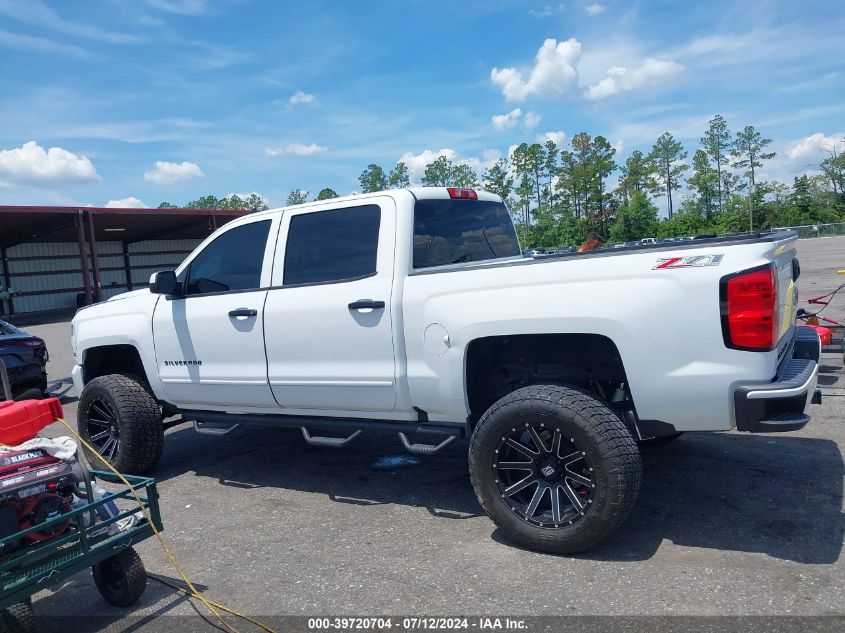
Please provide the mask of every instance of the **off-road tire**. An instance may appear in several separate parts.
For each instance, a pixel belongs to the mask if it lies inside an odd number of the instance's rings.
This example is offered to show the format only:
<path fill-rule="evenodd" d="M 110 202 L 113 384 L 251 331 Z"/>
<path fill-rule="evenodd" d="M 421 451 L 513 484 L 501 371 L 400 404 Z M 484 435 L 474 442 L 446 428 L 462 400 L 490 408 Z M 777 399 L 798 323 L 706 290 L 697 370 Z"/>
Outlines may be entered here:
<path fill-rule="evenodd" d="M 117 607 L 129 607 L 136 603 L 146 589 L 147 577 L 142 560 L 135 550 L 130 547 L 113 556 L 102 561 L 92 566 L 92 572 L 95 584 L 104 599 L 110 604 Z"/>
<path fill-rule="evenodd" d="M 115 374 L 96 377 L 86 384 L 79 401 L 77 413 L 77 424 L 80 435 L 87 442 L 92 443 L 87 418 L 91 405 L 98 400 L 105 402 L 115 414 L 120 440 L 118 451 L 109 461 L 114 468 L 121 472 L 140 475 L 149 473 L 159 462 L 163 450 L 164 433 L 161 409 L 144 383 L 135 376 Z M 85 447 L 86 457 L 93 468 L 103 467 L 100 458 Z"/>
<path fill-rule="evenodd" d="M 0 612 L 0 633 L 36 633 L 35 619 L 32 608 L 31 601 L 26 601 L 13 604 Z"/>
<path fill-rule="evenodd" d="M 479 421 L 470 440 L 469 465 L 472 484 L 482 508 L 507 536 L 527 548 L 550 553 L 565 554 L 583 551 L 602 541 L 620 526 L 633 508 L 641 484 L 641 465 L 639 451 L 630 432 L 617 415 L 592 394 L 577 388 L 555 385 L 535 385 L 516 390 L 492 405 Z M 533 524 L 515 510 L 502 493 L 495 464 L 498 458 L 498 448 L 507 435 L 528 424 L 543 426 L 547 432 L 560 433 L 580 451 L 592 470 L 588 473 L 594 485 L 591 491 L 581 490 L 589 499 L 581 514 L 570 524 L 547 527 Z"/>

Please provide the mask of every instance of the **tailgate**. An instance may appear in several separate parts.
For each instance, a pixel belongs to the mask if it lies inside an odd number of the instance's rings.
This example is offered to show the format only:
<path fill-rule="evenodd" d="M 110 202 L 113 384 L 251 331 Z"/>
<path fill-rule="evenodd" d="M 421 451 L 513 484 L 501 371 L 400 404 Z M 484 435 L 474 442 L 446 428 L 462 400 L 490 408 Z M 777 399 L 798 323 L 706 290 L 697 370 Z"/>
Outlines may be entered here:
<path fill-rule="evenodd" d="M 778 292 L 778 306 L 779 324 L 778 341 L 782 340 L 794 322 L 797 309 L 797 287 L 793 277 L 793 267 L 796 253 L 795 246 L 798 238 L 795 234 L 773 244 L 772 258 L 777 268 Z"/>

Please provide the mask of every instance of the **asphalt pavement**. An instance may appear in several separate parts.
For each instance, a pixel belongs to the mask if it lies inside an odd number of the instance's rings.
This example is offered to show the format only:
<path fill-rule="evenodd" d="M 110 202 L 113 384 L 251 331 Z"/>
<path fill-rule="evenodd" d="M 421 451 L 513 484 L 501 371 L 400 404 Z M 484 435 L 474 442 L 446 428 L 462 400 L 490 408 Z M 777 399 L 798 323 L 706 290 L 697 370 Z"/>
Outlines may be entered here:
<path fill-rule="evenodd" d="M 485 516 L 474 497 L 467 472 L 466 443 L 456 443 L 437 455 L 383 467 L 384 458 L 405 455 L 397 437 L 365 436 L 345 450 L 307 447 L 297 431 L 245 427 L 223 438 L 200 436 L 184 423 L 167 432 L 163 459 L 157 471 L 165 536 L 190 577 L 204 588 L 207 596 L 251 615 L 503 614 L 514 615 L 845 615 L 845 566 L 842 559 L 845 383 L 841 356 L 824 355 L 820 383 L 826 398 L 812 409 L 813 420 L 803 431 L 785 434 L 689 433 L 670 445 L 643 451 L 644 484 L 634 513 L 618 533 L 597 548 L 578 556 L 554 556 L 526 551 L 510 542 Z M 42 616 L 101 616 L 104 620 L 79 620 L 74 631 L 127 628 L 126 611 L 105 605 L 86 572 L 36 596 L 35 612 Z M 845 266 L 845 237 L 799 241 L 801 299 L 828 292 L 845 280 L 834 273 Z M 132 630 L 152 630 L 156 616 L 197 613 L 189 601 L 153 581 L 133 612 Z M 71 373 L 68 321 L 25 328 L 47 340 L 51 356 L 49 370 L 51 381 Z M 173 579 L 176 574 L 152 538 L 136 546 L 149 572 Z M 845 292 L 824 314 L 845 318 Z M 68 628 L 57 621 L 44 620 L 42 632 Z M 65 405 L 67 418 L 75 420 L 75 403 Z"/>

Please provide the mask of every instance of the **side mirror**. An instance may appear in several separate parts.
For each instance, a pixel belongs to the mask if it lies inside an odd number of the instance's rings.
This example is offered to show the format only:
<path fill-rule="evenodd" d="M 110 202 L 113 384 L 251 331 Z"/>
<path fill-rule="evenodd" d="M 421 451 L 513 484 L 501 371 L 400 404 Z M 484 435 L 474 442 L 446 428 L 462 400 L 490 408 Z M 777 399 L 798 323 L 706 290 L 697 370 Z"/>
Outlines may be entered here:
<path fill-rule="evenodd" d="M 160 294 L 181 296 L 181 284 L 177 279 L 175 271 L 160 271 L 153 274 L 150 279 L 149 289 L 153 293 Z"/>

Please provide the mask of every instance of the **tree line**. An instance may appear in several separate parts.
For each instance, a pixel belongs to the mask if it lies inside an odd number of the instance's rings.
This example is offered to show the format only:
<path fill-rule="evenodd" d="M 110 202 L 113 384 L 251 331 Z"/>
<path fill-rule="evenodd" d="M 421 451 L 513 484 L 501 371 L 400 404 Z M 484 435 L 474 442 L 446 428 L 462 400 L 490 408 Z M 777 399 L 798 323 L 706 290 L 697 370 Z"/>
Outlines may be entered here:
<path fill-rule="evenodd" d="M 264 199 L 258 194 L 252 193 L 245 197 L 242 197 L 235 194 L 225 197 L 219 198 L 213 195 L 209 195 L 201 197 L 195 200 L 191 200 L 180 206 L 167 202 L 160 203 L 157 208 L 162 209 L 176 209 L 180 208 L 193 209 L 224 210 L 239 210 L 251 212 L 263 211 L 269 209 L 269 207 Z"/>
<path fill-rule="evenodd" d="M 424 168 L 421 185 L 483 188 L 501 196 L 508 204 L 525 246 L 550 247 L 579 244 L 588 232 L 597 232 L 610 242 L 623 242 L 648 237 L 670 237 L 730 233 L 845 220 L 845 156 L 832 147 L 818 166 L 820 173 L 795 175 L 792 183 L 759 180 L 760 170 L 777 154 L 769 149 L 771 142 L 750 124 L 732 135 L 725 118 L 717 114 L 710 122 L 692 156 L 668 131 L 660 136 L 647 154 L 637 149 L 621 164 L 616 161 L 617 151 L 605 137 L 582 132 L 573 136 L 567 146 L 559 146 L 552 139 L 542 143 L 520 143 L 508 157 L 498 160 L 479 174 L 466 163 L 456 163 L 442 154 Z M 411 186 L 408 166 L 401 161 L 388 171 L 372 162 L 357 177 L 363 193 Z M 268 208 L 262 198 L 254 193 L 244 200 L 235 195 L 220 199 L 210 195 L 188 203 L 184 207 L 256 210 Z M 310 192 L 293 189 L 285 202 L 289 205 L 305 203 Z M 327 187 L 315 194 L 314 201 L 338 197 L 337 192 Z M 655 199 L 665 199 L 666 217 L 660 217 Z M 615 185 L 611 188 L 612 176 L 618 172 Z M 168 202 L 159 207 L 174 208 Z"/>

